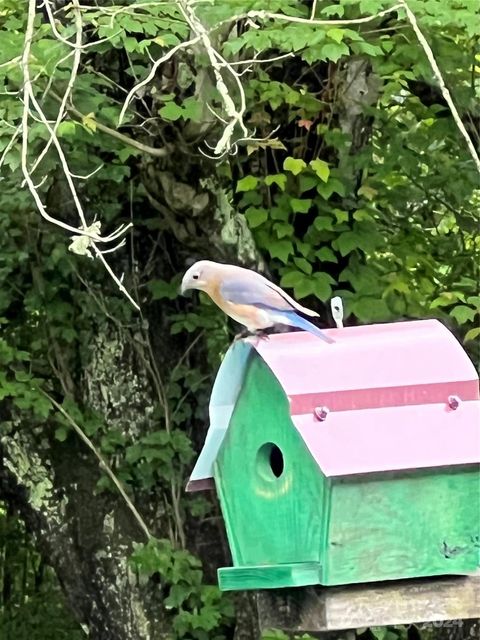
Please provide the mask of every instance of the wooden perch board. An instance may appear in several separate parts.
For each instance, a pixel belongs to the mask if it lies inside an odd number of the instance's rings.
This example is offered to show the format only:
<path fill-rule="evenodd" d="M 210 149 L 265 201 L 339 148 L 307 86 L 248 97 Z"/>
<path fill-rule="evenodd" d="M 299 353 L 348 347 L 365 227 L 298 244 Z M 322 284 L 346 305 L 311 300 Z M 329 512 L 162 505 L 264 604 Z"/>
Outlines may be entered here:
<path fill-rule="evenodd" d="M 470 576 L 455 576 L 325 588 L 317 587 L 261 591 L 256 594 L 260 629 L 278 629 L 290 632 L 325 632 L 375 626 L 480 618 L 480 571 Z"/>

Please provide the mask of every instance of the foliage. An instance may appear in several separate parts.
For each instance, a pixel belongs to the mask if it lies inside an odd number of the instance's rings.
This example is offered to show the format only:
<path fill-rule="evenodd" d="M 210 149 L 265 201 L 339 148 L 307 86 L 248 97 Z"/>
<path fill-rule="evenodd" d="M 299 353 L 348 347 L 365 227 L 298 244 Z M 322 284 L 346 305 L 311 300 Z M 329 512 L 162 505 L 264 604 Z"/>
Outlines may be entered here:
<path fill-rule="evenodd" d="M 0 504 L 0 547 L 2 551 L 0 570 L 2 588 L 0 592 L 0 637 L 5 638 L 31 638 L 31 640 L 43 640 L 48 637 L 54 640 L 81 640 L 84 634 L 70 615 L 65 610 L 64 599 L 52 570 L 43 561 L 39 553 L 35 550 L 22 522 Z"/>
<path fill-rule="evenodd" d="M 110 462 L 135 501 L 163 506 L 165 522 L 157 537 L 144 546 L 135 541 L 131 564 L 145 582 L 159 576 L 171 631 L 179 638 L 226 638 L 233 618 L 230 600 L 205 583 L 198 559 L 181 547 L 188 539 L 189 524 L 212 514 L 214 507 L 204 498 L 184 498 L 183 486 L 201 439 L 212 376 L 233 332 L 207 299 L 196 305 L 178 302 L 179 273 L 199 248 L 248 256 L 252 237 L 273 278 L 306 304 L 320 311 L 326 324 L 331 296 L 342 295 L 349 324 L 436 316 L 450 326 L 477 362 L 479 358 L 478 233 L 480 194 L 478 176 L 415 37 L 400 11 L 361 25 L 314 26 L 269 18 L 214 32 L 217 47 L 228 61 L 289 57 L 255 64 L 240 78 L 246 97 L 245 125 L 256 134 L 238 145 L 237 152 L 217 164 L 199 155 L 205 141 L 215 144 L 223 128 L 206 106 L 221 112 L 222 104 L 207 56 L 197 49 L 184 51 L 162 66 L 134 100 L 124 118 L 120 138 L 115 134 L 126 92 L 149 74 L 152 62 L 192 35 L 177 3 L 115 2 L 81 9 L 87 44 L 58 135 L 74 175 L 91 177 L 77 181 L 80 198 L 106 229 L 134 219 L 135 228 L 127 246 L 115 253 L 115 263 L 144 308 L 139 317 L 115 289 L 98 263 L 69 253 L 66 235 L 40 218 L 22 177 L 20 138 L 13 136 L 22 119 L 22 76 L 18 62 L 23 50 L 26 19 L 23 4 L 6 0 L 0 6 L 0 78 L 4 91 L 0 98 L 0 148 L 2 171 L 0 202 L 0 403 L 15 410 L 32 429 L 45 422 L 44 438 L 50 448 L 77 446 L 70 424 L 47 400 L 41 389 L 54 396 Z M 479 142 L 479 24 L 471 0 L 410 0 L 473 140 Z M 80 390 L 100 336 L 113 334 L 133 351 L 138 366 L 146 371 L 155 399 L 135 429 L 89 404 Z M 44 570 L 27 602 L 19 582 L 11 583 L 15 598 L 3 604 L 0 627 L 20 640 L 38 627 L 38 637 L 75 638 L 50 572 Z M 32 91 L 53 120 L 72 72 L 72 53 L 39 11 L 31 51 Z M 57 154 L 51 147 L 33 174 L 49 211 L 72 226 L 78 226 Z M 345 0 L 317 3 L 318 19 L 354 18 L 376 13 L 392 4 L 382 0 Z M 231 17 L 259 9 L 254 0 L 199 2 L 198 17 L 211 29 Z M 30 168 L 50 137 L 45 125 L 31 116 L 28 135 Z M 310 2 L 270 0 L 267 11 L 308 18 Z M 28 537 L 17 551 L 26 557 L 29 588 L 34 564 L 40 562 Z M 74 35 L 71 8 L 58 14 L 57 26 L 65 39 Z M 169 150 L 166 159 L 151 155 L 137 144 Z M 115 491 L 103 474 L 96 485 L 99 492 Z M 2 517 L 0 523 L 22 528 L 16 519 Z M 10 436 L 15 427 L 2 424 L 0 434 Z M 2 531 L 0 545 L 5 550 L 9 537 Z M 210 235 L 215 223 L 221 230 L 217 236 Z M 19 561 L 8 554 L 12 568 Z M 238 97 L 233 83 L 227 89 Z"/>

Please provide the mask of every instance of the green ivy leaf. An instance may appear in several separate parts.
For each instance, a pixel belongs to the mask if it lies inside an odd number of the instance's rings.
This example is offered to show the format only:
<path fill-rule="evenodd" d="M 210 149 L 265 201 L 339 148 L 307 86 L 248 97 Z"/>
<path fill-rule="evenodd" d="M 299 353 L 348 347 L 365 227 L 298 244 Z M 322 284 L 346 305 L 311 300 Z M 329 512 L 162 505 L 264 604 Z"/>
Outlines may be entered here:
<path fill-rule="evenodd" d="M 333 251 L 328 247 L 323 247 L 315 253 L 315 256 L 320 260 L 324 262 L 331 262 L 335 263 L 339 262 Z"/>
<path fill-rule="evenodd" d="M 306 199 L 290 198 L 290 204 L 293 212 L 298 213 L 307 213 L 312 205 L 312 199 Z"/>
<path fill-rule="evenodd" d="M 287 178 L 285 174 L 272 174 L 267 176 L 266 176 L 264 181 L 267 186 L 272 186 L 270 185 L 275 184 L 283 191 L 284 191 L 286 186 L 286 182 Z"/>
<path fill-rule="evenodd" d="M 268 218 L 268 214 L 267 210 L 263 208 L 249 207 L 245 213 L 250 228 L 255 228 L 259 226 L 265 222 Z"/>
<path fill-rule="evenodd" d="M 175 121 L 182 117 L 183 113 L 183 108 L 175 103 L 176 102 L 170 101 L 159 110 L 159 115 L 160 115 L 167 120 L 171 121 Z"/>
<path fill-rule="evenodd" d="M 315 295 L 322 301 L 325 302 L 332 297 L 332 289 L 331 285 L 335 281 L 327 274 L 322 272 L 318 272 L 314 274 L 313 287 Z"/>
<path fill-rule="evenodd" d="M 323 182 L 327 182 L 330 174 L 330 170 L 328 165 L 325 161 L 318 159 L 313 159 L 309 164 L 316 174 Z"/>
<path fill-rule="evenodd" d="M 326 33 L 327 37 L 333 40 L 337 43 L 341 43 L 343 39 L 344 35 L 344 30 L 339 28 L 331 28 Z"/>
<path fill-rule="evenodd" d="M 292 236 L 294 233 L 294 228 L 291 224 L 287 223 L 275 223 L 274 228 L 278 238 L 280 239 L 288 236 Z"/>
<path fill-rule="evenodd" d="M 347 255 L 356 249 L 359 245 L 359 239 L 357 234 L 352 231 L 348 231 L 339 235 L 332 245 L 338 250 L 343 257 Z"/>
<path fill-rule="evenodd" d="M 293 243 L 289 240 L 279 240 L 277 241 L 271 242 L 267 248 L 272 258 L 279 258 L 283 263 L 287 263 L 289 257 L 293 252 Z"/>
<path fill-rule="evenodd" d="M 328 216 L 317 216 L 314 221 L 313 225 L 318 231 L 329 230 L 329 231 L 333 230 L 333 223 L 332 219 Z"/>
<path fill-rule="evenodd" d="M 472 341 L 477 339 L 480 335 L 480 327 L 476 327 L 474 328 L 469 330 L 466 334 L 464 340 L 464 342 Z"/>
<path fill-rule="evenodd" d="M 311 275 L 312 271 L 312 266 L 310 262 L 309 262 L 304 258 L 299 257 L 295 257 L 294 259 L 294 263 L 305 273 L 309 275 Z"/>
<path fill-rule="evenodd" d="M 449 315 L 455 319 L 460 325 L 469 322 L 473 322 L 476 315 L 476 310 L 466 305 L 457 305 L 450 311 Z"/>
<path fill-rule="evenodd" d="M 341 181 L 335 178 L 330 178 L 326 184 L 322 184 L 317 187 L 317 191 L 324 199 L 328 200 L 333 193 L 336 193 L 341 196 L 345 198 L 345 187 Z"/>
<path fill-rule="evenodd" d="M 295 286 L 294 291 L 296 299 L 301 299 L 313 294 L 314 292 L 314 280 L 309 277 L 305 277 Z"/>
<path fill-rule="evenodd" d="M 283 170 L 290 171 L 293 175 L 297 175 L 305 169 L 307 165 L 303 159 L 296 159 L 292 157 L 287 157 L 284 161 L 283 166 Z"/>
<path fill-rule="evenodd" d="M 386 321 L 391 318 L 391 313 L 385 301 L 381 298 L 369 297 L 364 297 L 352 301 L 352 311 L 360 321 L 366 323 Z"/>
<path fill-rule="evenodd" d="M 297 286 L 304 278 L 303 274 L 299 271 L 290 271 L 283 275 L 280 282 L 280 286 L 289 288 Z"/>
<path fill-rule="evenodd" d="M 336 63 L 341 57 L 349 54 L 349 48 L 343 43 L 330 43 L 326 44 L 321 47 L 321 59 L 326 60 L 330 60 Z"/>
<path fill-rule="evenodd" d="M 242 192 L 254 190 L 257 187 L 259 180 L 256 176 L 248 175 L 238 181 L 237 184 L 236 191 L 237 193 Z"/>

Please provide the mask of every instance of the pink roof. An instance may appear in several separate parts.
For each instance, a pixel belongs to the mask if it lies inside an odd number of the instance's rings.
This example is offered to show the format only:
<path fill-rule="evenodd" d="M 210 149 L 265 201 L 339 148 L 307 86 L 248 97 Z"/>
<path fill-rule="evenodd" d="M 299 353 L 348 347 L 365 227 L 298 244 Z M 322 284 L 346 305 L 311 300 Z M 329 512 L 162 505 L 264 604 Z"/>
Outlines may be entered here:
<path fill-rule="evenodd" d="M 473 463 L 480 463 L 480 409 L 478 376 L 471 361 L 452 333 L 437 320 L 425 320 L 327 330 L 327 334 L 335 340 L 335 344 L 328 344 L 305 332 L 293 332 L 271 336 L 269 340 L 253 341 L 253 346 L 278 379 L 289 399 L 293 422 L 322 471 L 328 476 Z M 328 407 L 326 419 L 320 422 L 313 414 L 316 407 Z M 448 408 L 448 396 L 456 396 L 461 400 L 457 411 Z"/>
<path fill-rule="evenodd" d="M 270 336 L 269 340 L 249 339 L 235 342 L 229 349 L 217 375 L 210 403 L 210 426 L 205 443 L 191 476 L 189 486 L 193 490 L 204 487 L 207 480 L 213 477 L 213 466 L 230 423 L 252 351 L 256 350 L 277 378 L 289 399 L 292 421 L 318 465 L 327 476 L 480 463 L 480 398 L 477 372 L 467 355 L 452 333 L 437 320 L 423 320 L 325 330 L 336 342 L 329 344 L 306 332 L 292 332 Z M 317 407 L 328 407 L 326 419 L 321 422 L 313 415 Z M 457 396 L 460 400 L 457 410 L 448 407 L 449 396 Z"/>
<path fill-rule="evenodd" d="M 255 341 L 255 348 L 278 379 L 290 399 L 292 414 L 308 412 L 326 403 L 331 410 L 345 410 L 430 402 L 445 402 L 450 394 L 458 395 L 464 400 L 480 399 L 477 373 L 471 361 L 452 333 L 437 320 L 426 320 L 361 326 L 327 330 L 327 334 L 335 340 L 335 344 L 329 344 L 306 332 L 294 332 L 274 335 L 268 340 Z"/>
<path fill-rule="evenodd" d="M 313 457 L 326 476 L 339 476 L 384 471 L 480 463 L 480 401 L 460 403 L 457 410 L 448 409 L 445 404 L 414 405 L 329 413 L 322 423 L 311 414 L 293 416 L 293 421 Z"/>

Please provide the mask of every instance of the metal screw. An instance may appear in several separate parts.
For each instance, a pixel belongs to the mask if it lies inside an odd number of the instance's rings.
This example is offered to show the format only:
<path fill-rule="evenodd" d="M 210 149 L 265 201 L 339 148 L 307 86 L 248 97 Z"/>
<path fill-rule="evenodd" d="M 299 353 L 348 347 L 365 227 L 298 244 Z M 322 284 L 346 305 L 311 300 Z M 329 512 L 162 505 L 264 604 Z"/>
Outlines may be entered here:
<path fill-rule="evenodd" d="M 320 406 L 322 407 L 315 407 L 314 412 L 313 411 L 315 418 L 319 421 L 324 421 L 327 417 L 329 412 L 329 408 L 325 406 Z"/>
<path fill-rule="evenodd" d="M 448 405 L 450 409 L 455 410 L 459 407 L 461 401 L 459 397 L 454 395 L 452 395 L 448 397 Z"/>

